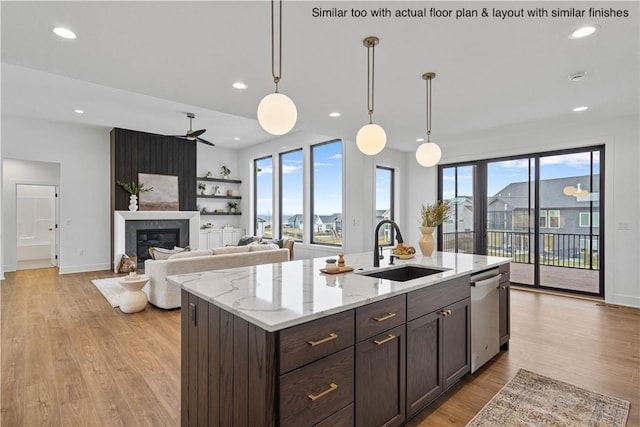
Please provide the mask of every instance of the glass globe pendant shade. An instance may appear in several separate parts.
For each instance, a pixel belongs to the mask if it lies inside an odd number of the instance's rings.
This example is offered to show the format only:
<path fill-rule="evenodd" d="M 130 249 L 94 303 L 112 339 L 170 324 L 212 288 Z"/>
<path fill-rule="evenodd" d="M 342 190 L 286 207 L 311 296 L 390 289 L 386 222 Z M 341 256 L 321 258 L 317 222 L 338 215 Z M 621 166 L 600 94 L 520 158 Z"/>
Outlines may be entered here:
<path fill-rule="evenodd" d="M 297 110 L 293 101 L 286 95 L 279 93 L 273 93 L 264 97 L 258 105 L 257 114 L 258 121 L 265 131 L 273 135 L 283 135 L 290 131 L 294 126 L 297 120 Z"/>
<path fill-rule="evenodd" d="M 431 167 L 436 165 L 440 161 L 442 153 L 440 147 L 436 143 L 430 142 L 426 142 L 421 144 L 416 151 L 416 159 L 419 164 L 424 167 Z"/>
<path fill-rule="evenodd" d="M 356 143 L 359 150 L 366 155 L 375 155 L 382 151 L 386 144 L 387 136 L 386 138 L 386 133 L 382 127 L 376 124 L 371 123 L 361 127 L 356 136 Z"/>

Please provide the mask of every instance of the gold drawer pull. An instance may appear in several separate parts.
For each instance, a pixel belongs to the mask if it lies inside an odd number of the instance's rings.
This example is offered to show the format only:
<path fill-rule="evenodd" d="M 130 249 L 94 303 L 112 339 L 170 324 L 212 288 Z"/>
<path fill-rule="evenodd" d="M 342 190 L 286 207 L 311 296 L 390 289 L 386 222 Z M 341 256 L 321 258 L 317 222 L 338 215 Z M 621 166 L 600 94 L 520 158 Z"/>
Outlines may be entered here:
<path fill-rule="evenodd" d="M 372 319 L 378 322 L 384 321 L 392 318 L 396 316 L 397 314 L 393 312 L 390 312 L 380 317 L 375 317 Z"/>
<path fill-rule="evenodd" d="M 392 334 L 388 334 L 387 338 L 380 340 L 374 340 L 373 342 L 378 345 L 380 345 L 390 341 L 396 338 L 396 336 Z"/>
<path fill-rule="evenodd" d="M 313 347 L 314 346 L 325 343 L 335 339 L 339 336 L 335 333 L 330 333 L 328 336 L 322 339 L 316 341 L 310 340 L 306 342 Z"/>
<path fill-rule="evenodd" d="M 306 396 L 312 401 L 314 401 L 320 398 L 337 389 L 338 385 L 334 383 L 329 383 L 329 388 L 316 395 L 310 394 Z"/>
<path fill-rule="evenodd" d="M 450 310 L 443 310 L 439 313 L 443 316 L 446 317 L 452 314 L 452 311 Z"/>

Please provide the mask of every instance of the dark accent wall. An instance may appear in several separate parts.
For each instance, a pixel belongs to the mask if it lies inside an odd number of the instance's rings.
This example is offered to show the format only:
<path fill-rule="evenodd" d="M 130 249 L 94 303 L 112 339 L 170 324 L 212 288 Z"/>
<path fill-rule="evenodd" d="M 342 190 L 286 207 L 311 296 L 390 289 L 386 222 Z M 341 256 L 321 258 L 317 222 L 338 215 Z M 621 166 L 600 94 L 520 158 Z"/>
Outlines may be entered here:
<path fill-rule="evenodd" d="M 179 207 L 180 211 L 189 210 L 196 210 L 196 142 L 178 138 L 117 128 L 111 130 L 111 204 L 112 212 L 116 210 L 128 210 L 129 200 L 129 194 L 115 183 L 116 179 L 127 182 L 132 181 L 138 182 L 138 173 L 145 173 L 178 176 L 179 194 Z"/>

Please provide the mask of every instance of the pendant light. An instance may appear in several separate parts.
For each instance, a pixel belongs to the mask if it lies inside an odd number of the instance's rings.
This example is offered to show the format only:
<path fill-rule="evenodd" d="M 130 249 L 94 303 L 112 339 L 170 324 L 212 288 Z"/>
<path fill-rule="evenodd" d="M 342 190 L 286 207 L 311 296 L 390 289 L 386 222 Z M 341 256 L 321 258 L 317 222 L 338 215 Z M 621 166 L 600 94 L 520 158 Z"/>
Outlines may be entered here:
<path fill-rule="evenodd" d="M 427 82 L 426 87 L 426 115 L 427 137 L 427 141 L 419 146 L 416 152 L 416 159 L 421 166 L 428 167 L 434 166 L 441 160 L 441 148 L 435 143 L 430 141 L 431 127 L 431 82 L 436 76 L 436 74 L 432 72 L 427 72 L 421 76 Z"/>
<path fill-rule="evenodd" d="M 372 118 L 374 107 L 375 48 L 379 42 L 379 38 L 371 36 L 364 39 L 363 43 L 367 50 L 367 104 L 369 119 L 369 124 L 362 126 L 356 136 L 356 143 L 359 150 L 366 155 L 374 155 L 380 153 L 386 144 L 386 134 L 383 128 L 377 124 L 374 124 Z"/>
<path fill-rule="evenodd" d="M 271 62 L 272 74 L 275 85 L 275 92 L 264 97 L 259 104 L 257 111 L 257 115 L 258 121 L 264 130 L 273 135 L 283 135 L 289 132 L 294 126 L 297 120 L 297 110 L 295 105 L 289 97 L 279 92 L 279 83 L 281 79 L 282 71 L 282 0 L 279 0 L 278 37 L 278 69 L 276 74 L 275 58 L 276 52 L 274 14 L 274 0 L 271 0 Z"/>

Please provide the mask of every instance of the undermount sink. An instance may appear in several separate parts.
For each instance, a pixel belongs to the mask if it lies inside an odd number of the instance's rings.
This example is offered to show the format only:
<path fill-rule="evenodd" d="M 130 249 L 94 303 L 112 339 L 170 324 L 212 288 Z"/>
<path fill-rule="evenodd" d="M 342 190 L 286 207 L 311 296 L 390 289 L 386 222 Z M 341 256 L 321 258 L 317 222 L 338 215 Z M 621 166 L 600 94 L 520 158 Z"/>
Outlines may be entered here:
<path fill-rule="evenodd" d="M 365 276 L 402 282 L 435 274 L 440 273 L 447 270 L 437 269 L 412 265 L 407 265 L 399 267 L 370 272 L 357 273 Z"/>

